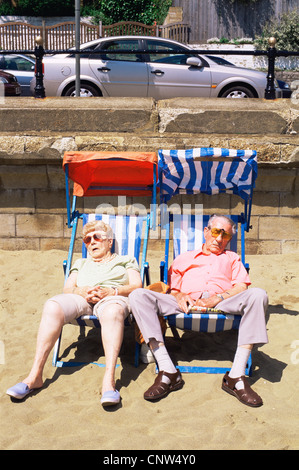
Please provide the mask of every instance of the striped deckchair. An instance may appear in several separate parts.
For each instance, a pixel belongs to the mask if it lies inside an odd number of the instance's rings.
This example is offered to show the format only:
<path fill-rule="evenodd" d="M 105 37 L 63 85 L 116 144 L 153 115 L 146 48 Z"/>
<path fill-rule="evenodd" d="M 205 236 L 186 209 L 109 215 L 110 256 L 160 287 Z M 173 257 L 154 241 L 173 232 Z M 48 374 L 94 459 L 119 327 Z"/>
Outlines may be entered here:
<path fill-rule="evenodd" d="M 65 172 L 68 225 L 71 230 L 71 236 L 68 257 L 63 264 L 65 276 L 65 281 L 68 277 L 72 262 L 78 224 L 81 220 L 83 225 L 92 220 L 102 220 L 110 225 L 113 230 L 114 236 L 112 251 L 121 255 L 130 255 L 136 258 L 140 266 L 142 282 L 149 282 L 149 265 L 146 260 L 149 232 L 154 216 L 149 212 L 142 215 L 128 215 L 100 213 L 80 213 L 76 208 L 77 197 L 100 196 L 108 195 L 151 196 L 151 202 L 155 202 L 157 159 L 155 153 L 121 152 L 65 152 L 63 165 Z M 59 357 L 59 351 L 61 343 L 61 334 L 54 348 L 52 364 L 56 367 L 75 366 L 82 364 L 74 361 L 62 361 Z M 81 327 L 81 331 L 86 326 L 99 328 L 100 324 L 96 316 L 82 316 L 70 323 Z M 82 257 L 87 257 L 87 250 L 82 242 Z M 73 183 L 73 200 L 71 204 L 70 179 Z M 97 363 L 100 367 L 104 365 Z"/>
<path fill-rule="evenodd" d="M 250 219 L 252 200 L 252 194 L 257 173 L 256 151 L 213 148 L 197 148 L 199 149 L 159 151 L 159 179 L 161 200 L 164 205 L 174 196 L 179 194 L 190 195 L 202 193 L 209 195 L 217 194 L 226 192 L 238 195 L 244 202 L 244 212 L 237 215 L 229 214 L 241 232 L 240 237 L 241 260 L 248 271 L 250 266 L 245 262 L 245 232 L 250 229 Z M 165 231 L 165 255 L 160 267 L 161 280 L 167 283 L 167 273 L 169 265 L 169 253 L 170 239 L 173 238 L 173 258 L 186 251 L 196 249 L 204 243 L 203 230 L 208 223 L 209 215 L 182 214 L 172 214 L 164 209 L 164 214 L 161 219 L 161 226 Z M 241 319 L 241 315 L 229 315 L 216 309 L 199 309 L 188 314 L 171 315 L 164 318 L 172 328 L 202 332 L 215 332 L 238 328 Z M 189 372 L 224 373 L 228 368 L 216 367 L 204 367 L 180 366 L 181 371 Z M 237 252 L 238 242 L 236 234 L 227 248 Z M 251 375 L 251 357 L 245 374 Z M 173 230 L 171 235 L 171 225 Z"/>

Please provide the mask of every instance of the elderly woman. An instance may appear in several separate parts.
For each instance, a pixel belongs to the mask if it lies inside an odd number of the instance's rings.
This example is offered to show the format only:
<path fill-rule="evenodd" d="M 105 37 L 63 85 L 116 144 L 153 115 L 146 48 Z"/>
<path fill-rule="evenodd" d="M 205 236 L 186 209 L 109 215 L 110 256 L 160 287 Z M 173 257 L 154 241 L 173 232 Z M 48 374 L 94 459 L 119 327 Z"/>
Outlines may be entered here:
<path fill-rule="evenodd" d="M 87 258 L 77 260 L 72 267 L 62 294 L 53 297 L 46 302 L 44 308 L 38 334 L 35 359 L 30 373 L 22 382 L 7 390 L 7 394 L 20 400 L 35 390 L 43 386 L 42 372 L 49 354 L 60 334 L 63 325 L 84 314 L 92 314 L 98 316 L 101 326 L 101 332 L 106 361 L 106 365 L 102 388 L 101 402 L 103 406 L 118 404 L 120 400 L 120 394 L 115 388 L 115 369 L 116 363 L 123 339 L 124 321 L 129 313 L 128 295 L 135 289 L 142 286 L 137 260 L 128 256 L 121 256 L 111 252 L 113 240 L 113 233 L 110 226 L 101 221 L 93 221 L 85 225 L 83 231 L 83 239 L 89 255 Z"/>

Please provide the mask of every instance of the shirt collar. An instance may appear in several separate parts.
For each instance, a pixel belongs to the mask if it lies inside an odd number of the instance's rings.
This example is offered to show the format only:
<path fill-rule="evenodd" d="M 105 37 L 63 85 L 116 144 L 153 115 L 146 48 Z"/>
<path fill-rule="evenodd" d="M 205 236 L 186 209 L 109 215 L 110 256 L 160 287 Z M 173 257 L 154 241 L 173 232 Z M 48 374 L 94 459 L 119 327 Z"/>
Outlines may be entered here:
<path fill-rule="evenodd" d="M 208 254 L 203 252 L 204 243 L 203 245 L 202 243 L 202 247 L 200 251 L 199 249 L 194 255 L 194 259 L 195 258 L 200 255 L 203 254 L 201 255 L 208 256 L 213 255 L 218 256 L 222 254 L 225 254 L 226 250 L 223 251 L 217 254 L 213 253 L 208 253 Z"/>

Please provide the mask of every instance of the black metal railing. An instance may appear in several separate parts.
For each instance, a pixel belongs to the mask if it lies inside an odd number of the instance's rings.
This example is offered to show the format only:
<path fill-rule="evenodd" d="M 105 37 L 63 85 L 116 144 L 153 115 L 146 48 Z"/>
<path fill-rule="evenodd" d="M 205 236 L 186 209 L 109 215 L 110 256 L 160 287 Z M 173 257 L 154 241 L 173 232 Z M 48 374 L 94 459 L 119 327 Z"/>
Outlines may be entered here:
<path fill-rule="evenodd" d="M 277 50 L 275 46 L 276 42 L 275 38 L 269 38 L 269 48 L 265 50 L 242 51 L 238 50 L 212 50 L 196 49 L 184 50 L 184 54 L 192 56 L 198 54 L 219 55 L 241 55 L 264 56 L 268 57 L 268 63 L 267 82 L 264 97 L 265 99 L 272 100 L 276 98 L 275 85 L 275 61 L 277 57 L 299 56 L 299 52 L 282 50 Z M 35 74 L 36 80 L 34 98 L 45 98 L 45 90 L 43 82 L 43 57 L 47 54 L 61 54 L 70 53 L 70 49 L 66 50 L 44 50 L 42 42 L 42 38 L 38 37 L 36 40 L 36 46 L 34 51 L 30 50 L 0 50 L 0 54 L 14 54 L 18 53 L 27 54 L 34 54 L 36 59 Z M 86 54 L 99 54 L 99 50 L 91 50 L 85 49 L 83 50 L 72 48 L 71 53 L 75 55 Z M 177 54 L 182 54 L 182 51 L 164 50 L 160 50 L 155 51 L 151 49 L 151 53 L 160 54 L 164 54 L 171 53 L 172 55 Z M 113 50 L 114 53 L 125 54 L 136 54 L 136 50 Z M 150 52 L 146 50 L 138 50 L 138 54 L 145 55 Z M 111 53 L 111 50 L 101 50 L 100 54 Z"/>

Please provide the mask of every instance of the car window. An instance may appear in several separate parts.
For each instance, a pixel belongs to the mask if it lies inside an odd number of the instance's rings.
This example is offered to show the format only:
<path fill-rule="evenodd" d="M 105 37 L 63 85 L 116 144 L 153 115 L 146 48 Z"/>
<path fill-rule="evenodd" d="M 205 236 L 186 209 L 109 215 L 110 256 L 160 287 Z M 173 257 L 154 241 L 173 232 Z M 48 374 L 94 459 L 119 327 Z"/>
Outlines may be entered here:
<path fill-rule="evenodd" d="M 95 55 L 91 54 L 87 53 L 89 52 L 83 53 L 83 51 L 88 50 L 94 50 L 98 45 L 99 44 L 94 44 L 85 47 L 81 49 L 80 59 L 83 58 L 95 57 Z M 75 58 L 76 54 L 73 53 L 68 56 L 70 58 Z"/>
<path fill-rule="evenodd" d="M 33 69 L 34 71 L 34 63 L 29 60 L 28 60 L 23 57 L 16 57 L 15 61 L 17 65 L 18 70 L 21 70 L 25 72 L 31 72 Z"/>
<path fill-rule="evenodd" d="M 101 45 L 101 49 L 103 49 L 108 52 L 100 54 L 103 60 L 126 61 L 131 61 L 138 62 L 142 61 L 142 54 L 137 53 L 135 54 L 126 54 L 125 51 L 134 51 L 138 51 L 139 45 L 138 39 L 130 39 L 126 40 L 114 40 L 106 42 Z M 123 51 L 125 52 L 117 52 L 119 51 Z"/>
<path fill-rule="evenodd" d="M 0 59 L 0 68 L 3 69 L 15 71 L 30 71 L 34 70 L 34 63 L 33 63 L 25 58 L 16 55 L 12 55 L 8 54 L 10 55 L 3 55 Z"/>
<path fill-rule="evenodd" d="M 236 65 L 228 61 L 227 60 L 220 57 L 215 56 L 207 55 L 208 58 L 214 62 L 219 65 L 232 67 Z"/>
<path fill-rule="evenodd" d="M 185 49 L 184 49 L 178 45 L 172 44 L 167 42 L 161 41 L 150 40 L 148 43 L 149 56 L 150 62 L 166 63 L 171 64 L 176 64 L 185 65 L 186 61 L 189 56 L 185 54 Z M 166 51 L 166 50 L 170 52 L 165 53 L 162 51 Z"/>
<path fill-rule="evenodd" d="M 17 61 L 17 57 L 12 55 L 7 55 L 5 56 L 4 57 L 5 63 L 5 67 L 2 68 L 5 68 L 7 70 L 18 70 Z"/>

